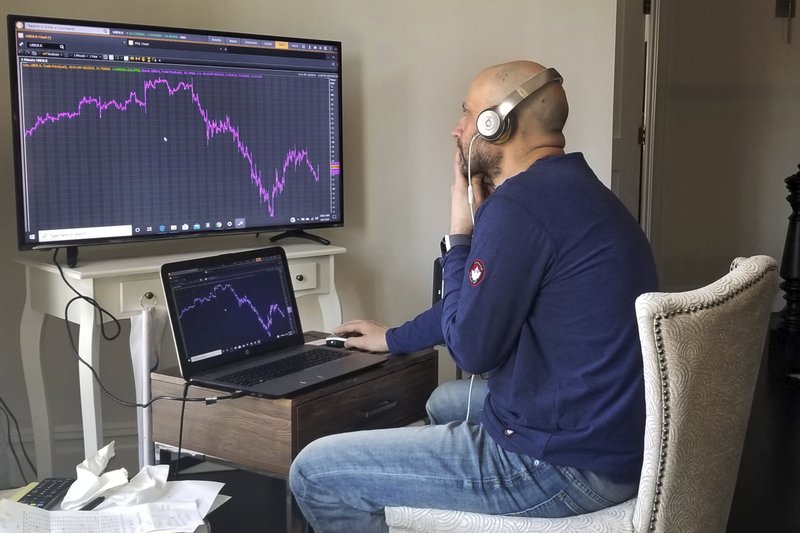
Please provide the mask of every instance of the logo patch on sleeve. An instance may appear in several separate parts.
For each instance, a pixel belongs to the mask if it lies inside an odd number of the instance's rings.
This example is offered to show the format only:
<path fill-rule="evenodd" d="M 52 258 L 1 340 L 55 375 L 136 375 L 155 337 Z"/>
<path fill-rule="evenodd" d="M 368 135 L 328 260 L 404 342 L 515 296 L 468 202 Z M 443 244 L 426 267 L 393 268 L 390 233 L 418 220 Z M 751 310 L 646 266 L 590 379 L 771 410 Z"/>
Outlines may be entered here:
<path fill-rule="evenodd" d="M 475 259 L 472 263 L 469 269 L 468 276 L 469 283 L 473 286 L 477 285 L 483 280 L 485 275 L 486 269 L 484 262 L 480 259 Z"/>

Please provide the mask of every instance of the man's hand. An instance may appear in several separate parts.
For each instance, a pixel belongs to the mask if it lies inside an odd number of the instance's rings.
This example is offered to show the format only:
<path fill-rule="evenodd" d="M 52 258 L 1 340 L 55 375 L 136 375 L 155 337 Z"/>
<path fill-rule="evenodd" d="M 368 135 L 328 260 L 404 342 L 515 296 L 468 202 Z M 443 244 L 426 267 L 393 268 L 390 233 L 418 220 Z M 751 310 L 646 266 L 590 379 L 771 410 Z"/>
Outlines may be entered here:
<path fill-rule="evenodd" d="M 485 198 L 485 193 L 482 182 L 482 175 L 474 173 L 471 177 L 473 186 L 472 191 L 473 196 L 472 209 L 470 208 L 467 177 L 460 171 L 463 167 L 463 156 L 458 147 L 455 152 L 454 167 L 454 181 L 451 191 L 451 213 L 450 234 L 460 234 L 471 235 L 473 230 L 473 212 L 476 211 Z"/>
<path fill-rule="evenodd" d="M 352 348 L 375 352 L 388 352 L 388 346 L 386 340 L 386 335 L 387 327 L 374 321 L 364 320 L 356 320 L 347 322 L 333 329 L 333 333 L 339 335 L 346 333 L 355 333 L 360 336 L 350 337 L 346 339 L 345 348 Z"/>

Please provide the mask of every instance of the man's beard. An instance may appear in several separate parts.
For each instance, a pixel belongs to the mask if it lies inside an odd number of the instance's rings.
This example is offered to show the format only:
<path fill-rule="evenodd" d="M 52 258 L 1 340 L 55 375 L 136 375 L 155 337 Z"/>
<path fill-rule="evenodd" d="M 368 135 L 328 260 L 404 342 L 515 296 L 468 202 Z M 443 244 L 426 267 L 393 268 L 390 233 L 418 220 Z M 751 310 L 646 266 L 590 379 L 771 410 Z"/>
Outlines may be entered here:
<path fill-rule="evenodd" d="M 472 176 L 482 175 L 484 180 L 494 182 L 501 172 L 502 154 L 499 150 L 492 150 L 492 146 L 487 142 L 482 139 L 477 138 L 473 144 L 470 169 Z M 468 146 L 465 148 L 459 139 L 457 143 L 460 155 L 460 170 L 463 176 L 467 177 L 468 171 Z"/>

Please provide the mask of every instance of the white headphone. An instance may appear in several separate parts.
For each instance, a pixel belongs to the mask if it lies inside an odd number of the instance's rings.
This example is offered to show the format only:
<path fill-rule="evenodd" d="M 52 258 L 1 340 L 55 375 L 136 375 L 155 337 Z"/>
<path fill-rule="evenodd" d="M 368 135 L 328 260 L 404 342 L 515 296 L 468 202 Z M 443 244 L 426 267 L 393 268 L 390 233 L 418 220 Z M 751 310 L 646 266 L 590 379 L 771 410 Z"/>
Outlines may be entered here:
<path fill-rule="evenodd" d="M 507 141 L 513 130 L 511 118 L 511 113 L 514 108 L 528 97 L 549 83 L 554 81 L 563 82 L 563 77 L 553 68 L 548 68 L 533 76 L 509 94 L 502 102 L 495 106 L 484 110 L 477 117 L 477 130 L 481 137 L 490 142 L 498 144 Z"/>

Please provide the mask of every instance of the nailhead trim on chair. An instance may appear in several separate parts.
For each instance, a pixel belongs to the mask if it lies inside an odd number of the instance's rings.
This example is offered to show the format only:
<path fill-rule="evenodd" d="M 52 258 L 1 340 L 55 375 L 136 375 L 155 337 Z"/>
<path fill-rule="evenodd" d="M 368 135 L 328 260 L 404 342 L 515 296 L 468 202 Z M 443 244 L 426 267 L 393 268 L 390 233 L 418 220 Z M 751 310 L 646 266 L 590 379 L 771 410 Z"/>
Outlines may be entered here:
<path fill-rule="evenodd" d="M 659 366 L 662 385 L 662 398 L 663 402 L 661 450 L 659 461 L 656 485 L 649 530 L 655 530 L 663 480 L 668 443 L 670 410 L 669 379 L 666 356 L 661 331 L 661 324 L 662 320 L 686 313 L 691 314 L 720 305 L 743 292 L 762 280 L 767 274 L 777 269 L 774 265 L 764 271 L 760 276 L 726 296 L 714 301 L 704 303 L 699 306 L 691 306 L 685 309 L 681 309 L 664 314 L 659 313 L 654 316 L 654 331 L 656 342 L 656 348 L 659 360 Z M 732 272 L 739 264 L 739 259 L 734 260 L 731 267 Z"/>

